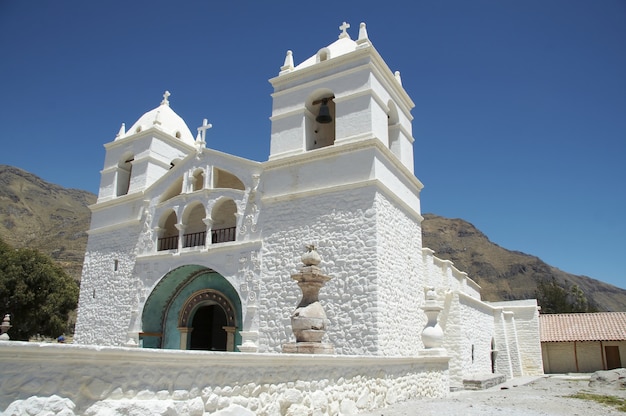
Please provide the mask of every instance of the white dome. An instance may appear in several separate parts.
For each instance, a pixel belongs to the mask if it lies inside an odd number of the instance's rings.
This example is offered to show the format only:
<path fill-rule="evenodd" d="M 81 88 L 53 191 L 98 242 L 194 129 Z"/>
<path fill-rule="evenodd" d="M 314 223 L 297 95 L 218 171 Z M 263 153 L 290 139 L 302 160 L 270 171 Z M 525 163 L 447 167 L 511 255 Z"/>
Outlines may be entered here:
<path fill-rule="evenodd" d="M 126 136 L 138 133 L 152 127 L 156 128 L 190 145 L 194 145 L 195 141 L 193 135 L 183 119 L 170 108 L 167 98 L 168 94 L 166 92 L 160 106 L 142 115 L 123 136 L 118 136 L 117 140 Z"/>

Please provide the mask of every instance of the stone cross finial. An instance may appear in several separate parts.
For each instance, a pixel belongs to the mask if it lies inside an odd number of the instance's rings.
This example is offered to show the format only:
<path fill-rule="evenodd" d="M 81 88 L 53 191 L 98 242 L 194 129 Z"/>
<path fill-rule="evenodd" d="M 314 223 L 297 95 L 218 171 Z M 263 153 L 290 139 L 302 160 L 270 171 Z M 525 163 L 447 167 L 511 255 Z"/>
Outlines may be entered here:
<path fill-rule="evenodd" d="M 358 38 L 356 42 L 359 47 L 365 47 L 369 45 L 371 45 L 370 44 L 367 32 L 366 25 L 363 21 L 360 25 Z"/>
<path fill-rule="evenodd" d="M 394 75 L 396 80 L 397 80 L 400 85 L 402 85 L 402 81 L 400 71 L 395 71 Z"/>
<path fill-rule="evenodd" d="M 163 99 L 161 103 L 161 105 L 165 105 L 169 106 L 169 101 L 168 99 L 170 95 L 171 95 L 169 91 L 166 90 L 163 95 Z"/>
<path fill-rule="evenodd" d="M 349 34 L 347 33 L 347 29 L 350 28 L 350 24 L 344 21 L 340 27 L 338 28 L 343 32 L 341 33 L 340 34 L 338 38 L 340 38 L 339 39 L 347 37 L 349 38 Z"/>
<path fill-rule="evenodd" d="M 208 123 L 208 122 L 207 118 L 203 119 L 203 123 L 202 126 L 197 129 L 198 130 L 198 134 L 202 143 L 206 143 L 206 131 L 211 128 L 212 128 L 212 124 Z"/>
<path fill-rule="evenodd" d="M 280 69 L 282 73 L 289 72 L 294 69 L 293 52 L 289 49 L 286 53 L 284 64 Z"/>
<path fill-rule="evenodd" d="M 125 127 L 125 123 L 122 123 L 120 129 L 117 134 L 116 137 L 123 137 L 126 133 Z"/>

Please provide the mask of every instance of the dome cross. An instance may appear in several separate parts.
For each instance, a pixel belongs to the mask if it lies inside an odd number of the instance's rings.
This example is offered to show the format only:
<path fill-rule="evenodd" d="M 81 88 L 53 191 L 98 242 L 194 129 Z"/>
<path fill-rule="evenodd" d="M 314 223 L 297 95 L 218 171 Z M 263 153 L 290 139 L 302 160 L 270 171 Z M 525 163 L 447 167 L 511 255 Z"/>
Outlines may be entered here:
<path fill-rule="evenodd" d="M 165 105 L 169 106 L 169 101 L 168 99 L 170 95 L 171 95 L 169 91 L 165 91 L 163 95 L 163 99 L 161 103 L 161 105 Z"/>

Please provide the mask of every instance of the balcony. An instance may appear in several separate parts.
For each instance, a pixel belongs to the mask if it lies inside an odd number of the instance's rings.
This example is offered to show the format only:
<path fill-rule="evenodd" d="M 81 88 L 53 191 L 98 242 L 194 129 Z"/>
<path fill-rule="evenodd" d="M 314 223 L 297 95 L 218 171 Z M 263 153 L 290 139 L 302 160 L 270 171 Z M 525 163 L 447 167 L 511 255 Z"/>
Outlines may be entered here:
<path fill-rule="evenodd" d="M 228 228 L 211 230 L 211 244 L 217 244 L 231 241 L 235 241 L 236 235 L 236 227 L 230 227 Z M 183 248 L 192 247 L 204 246 L 206 242 L 206 232 L 199 232 L 195 233 L 183 234 Z M 158 239 L 158 251 L 174 250 L 178 248 L 179 236 L 162 237 Z"/>

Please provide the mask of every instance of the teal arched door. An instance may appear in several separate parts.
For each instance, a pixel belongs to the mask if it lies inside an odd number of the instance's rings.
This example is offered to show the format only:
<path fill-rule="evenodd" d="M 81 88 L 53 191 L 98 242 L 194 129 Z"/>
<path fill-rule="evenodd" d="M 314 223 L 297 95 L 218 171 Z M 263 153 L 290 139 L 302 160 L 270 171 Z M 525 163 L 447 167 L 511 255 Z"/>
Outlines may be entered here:
<path fill-rule="evenodd" d="M 186 265 L 171 271 L 163 277 L 147 299 L 143 309 L 141 338 L 143 347 L 173 349 L 193 349 L 219 351 L 233 351 L 241 342 L 238 330 L 241 322 L 241 302 L 235 289 L 223 276 L 211 269 L 196 265 Z"/>

